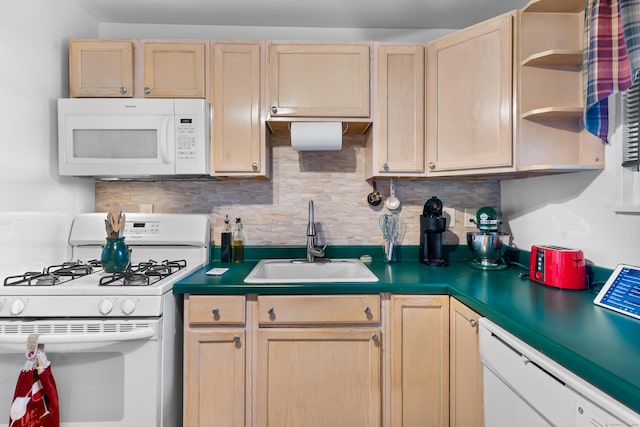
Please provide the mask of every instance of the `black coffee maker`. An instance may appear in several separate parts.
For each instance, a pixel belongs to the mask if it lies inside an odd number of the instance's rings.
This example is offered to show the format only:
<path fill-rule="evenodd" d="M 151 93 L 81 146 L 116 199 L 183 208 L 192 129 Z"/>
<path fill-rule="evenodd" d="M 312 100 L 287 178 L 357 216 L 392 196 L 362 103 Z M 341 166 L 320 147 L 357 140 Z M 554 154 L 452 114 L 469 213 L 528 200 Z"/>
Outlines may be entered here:
<path fill-rule="evenodd" d="M 423 213 L 420 217 L 420 246 L 419 261 L 424 264 L 436 266 L 447 266 L 448 262 L 443 258 L 442 232 L 446 231 L 446 218 L 442 216 L 443 209 L 443 205 L 441 200 L 434 196 L 426 202 L 423 209 Z"/>

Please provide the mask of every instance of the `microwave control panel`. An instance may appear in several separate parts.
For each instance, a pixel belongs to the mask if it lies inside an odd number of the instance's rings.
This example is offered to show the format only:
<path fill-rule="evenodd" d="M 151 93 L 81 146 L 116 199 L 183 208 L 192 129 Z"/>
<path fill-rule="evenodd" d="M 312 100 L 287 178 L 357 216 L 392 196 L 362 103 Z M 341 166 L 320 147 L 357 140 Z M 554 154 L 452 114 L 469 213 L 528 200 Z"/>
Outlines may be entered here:
<path fill-rule="evenodd" d="M 196 127 L 197 119 L 192 116 L 178 116 L 176 119 L 176 151 L 177 159 L 191 161 L 196 160 L 198 148 L 197 145 L 197 139 L 198 131 Z"/>

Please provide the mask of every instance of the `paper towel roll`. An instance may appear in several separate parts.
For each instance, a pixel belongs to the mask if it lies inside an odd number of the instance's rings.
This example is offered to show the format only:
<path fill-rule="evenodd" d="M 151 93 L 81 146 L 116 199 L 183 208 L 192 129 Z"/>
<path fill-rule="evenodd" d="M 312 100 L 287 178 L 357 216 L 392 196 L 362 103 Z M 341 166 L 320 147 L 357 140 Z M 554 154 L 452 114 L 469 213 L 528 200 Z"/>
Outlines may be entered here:
<path fill-rule="evenodd" d="M 342 146 L 342 122 L 291 122 L 291 142 L 293 150 L 302 151 L 318 151 L 341 150 Z"/>

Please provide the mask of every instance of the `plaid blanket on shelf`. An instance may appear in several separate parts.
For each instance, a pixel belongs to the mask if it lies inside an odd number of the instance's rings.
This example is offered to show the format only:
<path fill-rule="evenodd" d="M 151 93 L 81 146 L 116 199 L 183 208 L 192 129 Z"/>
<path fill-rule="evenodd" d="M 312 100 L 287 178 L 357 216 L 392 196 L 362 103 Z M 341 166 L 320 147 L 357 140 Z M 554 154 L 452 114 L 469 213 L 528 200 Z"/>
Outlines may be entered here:
<path fill-rule="evenodd" d="M 584 62 L 583 66 L 585 97 L 585 107 L 584 120 L 587 130 L 608 143 L 608 97 L 614 93 L 623 91 L 630 87 L 640 69 L 640 0 L 586 0 L 584 35 Z"/>

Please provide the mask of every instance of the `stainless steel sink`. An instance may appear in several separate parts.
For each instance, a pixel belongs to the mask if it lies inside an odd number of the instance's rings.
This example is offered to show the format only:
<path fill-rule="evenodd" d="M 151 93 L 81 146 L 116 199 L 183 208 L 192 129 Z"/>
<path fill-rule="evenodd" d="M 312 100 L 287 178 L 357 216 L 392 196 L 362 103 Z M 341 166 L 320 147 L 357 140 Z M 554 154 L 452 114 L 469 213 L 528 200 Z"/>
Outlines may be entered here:
<path fill-rule="evenodd" d="M 244 280 L 245 283 L 260 283 L 264 284 L 279 283 L 342 283 L 365 282 L 376 282 L 380 280 L 358 259 L 349 259 L 326 259 L 309 262 L 303 259 L 263 259 L 258 263 Z"/>

